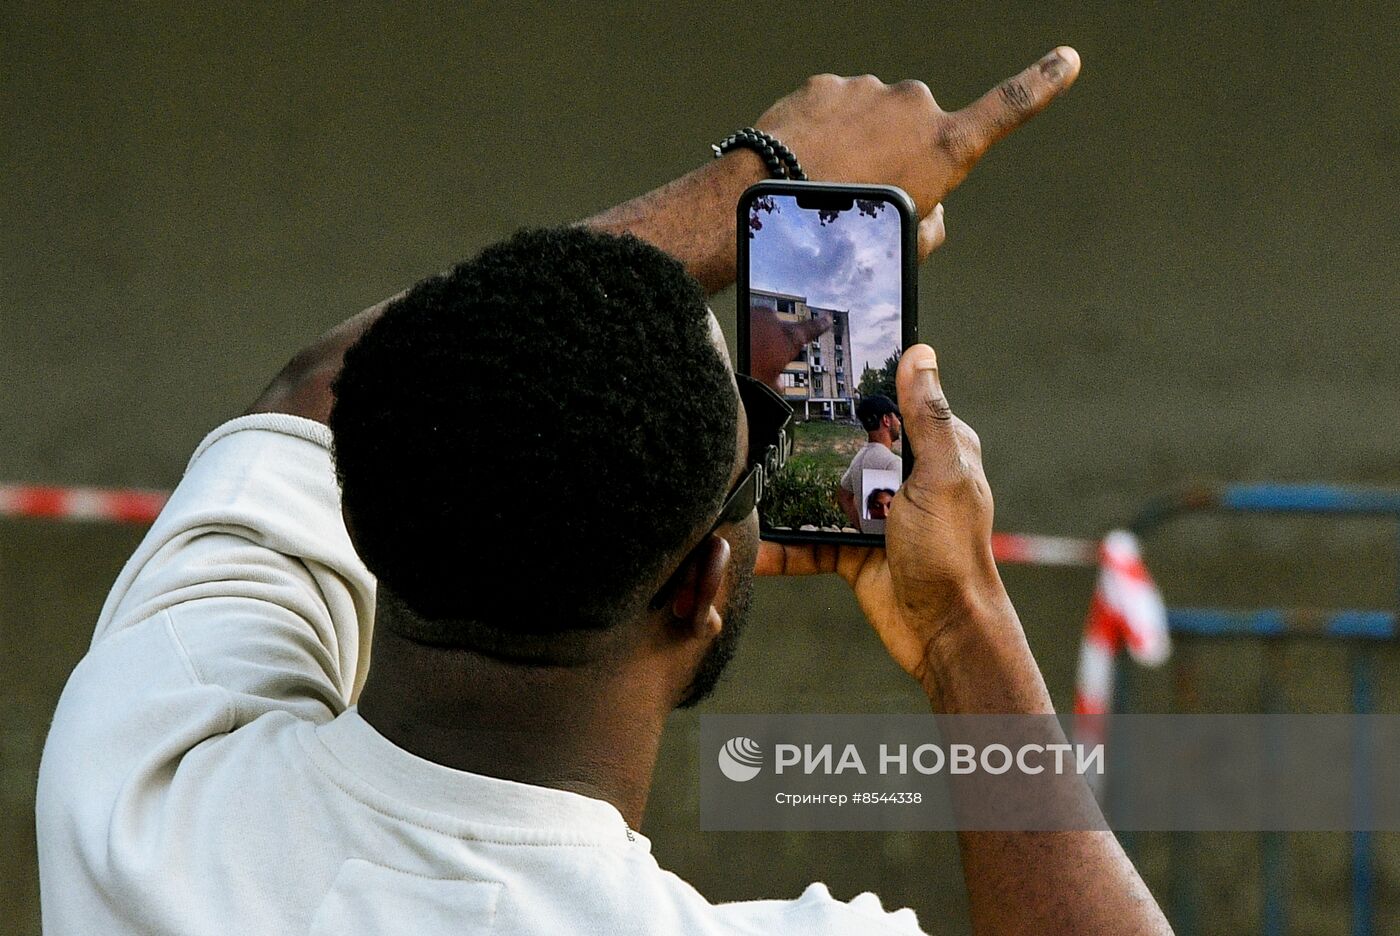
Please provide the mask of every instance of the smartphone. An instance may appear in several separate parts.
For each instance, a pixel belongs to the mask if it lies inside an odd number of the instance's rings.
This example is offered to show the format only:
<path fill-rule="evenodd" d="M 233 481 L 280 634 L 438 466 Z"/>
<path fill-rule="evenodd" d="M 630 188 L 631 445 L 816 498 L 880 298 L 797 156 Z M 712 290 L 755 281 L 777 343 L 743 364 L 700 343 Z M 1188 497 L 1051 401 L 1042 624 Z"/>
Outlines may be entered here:
<path fill-rule="evenodd" d="M 785 465 L 765 482 L 759 513 L 762 538 L 783 542 L 882 544 L 888 506 L 913 465 L 894 389 L 894 372 L 901 352 L 917 340 L 917 215 L 911 198 L 897 187 L 769 180 L 749 188 L 740 199 L 737 215 L 738 369 L 773 388 L 794 410 L 792 451 Z"/>

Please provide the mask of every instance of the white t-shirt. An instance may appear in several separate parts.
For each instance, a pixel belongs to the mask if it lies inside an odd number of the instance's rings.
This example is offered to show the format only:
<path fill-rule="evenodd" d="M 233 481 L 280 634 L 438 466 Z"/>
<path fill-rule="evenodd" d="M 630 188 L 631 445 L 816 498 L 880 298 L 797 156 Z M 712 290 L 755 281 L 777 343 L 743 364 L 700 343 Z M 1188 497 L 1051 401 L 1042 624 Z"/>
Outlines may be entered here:
<path fill-rule="evenodd" d="M 861 472 L 866 469 L 889 471 L 898 471 L 902 469 L 902 462 L 900 456 L 896 454 L 886 445 L 876 442 L 869 442 L 857 452 L 840 482 L 841 487 L 859 498 L 862 493 L 860 489 Z"/>
<path fill-rule="evenodd" d="M 265 413 L 228 422 L 203 440 L 172 499 L 119 577 L 102 611 L 90 650 L 72 674 L 56 711 L 40 770 L 37 821 L 44 928 L 47 936 L 141 934 L 502 934 L 917 933 L 913 911 L 885 912 L 871 893 L 841 903 L 816 883 L 797 898 L 713 905 L 683 881 L 658 866 L 644 837 L 630 830 L 612 804 L 572 793 L 461 772 L 415 757 L 379 735 L 351 705 L 366 677 L 374 603 L 374 581 L 353 551 L 341 519 L 326 426 L 296 417 Z"/>

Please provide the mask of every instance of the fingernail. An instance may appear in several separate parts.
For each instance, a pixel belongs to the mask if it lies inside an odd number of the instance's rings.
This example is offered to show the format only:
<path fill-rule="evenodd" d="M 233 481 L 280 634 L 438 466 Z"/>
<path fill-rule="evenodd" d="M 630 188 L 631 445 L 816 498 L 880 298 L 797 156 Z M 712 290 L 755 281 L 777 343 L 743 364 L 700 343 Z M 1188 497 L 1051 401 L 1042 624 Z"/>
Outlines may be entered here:
<path fill-rule="evenodd" d="M 1067 67 L 1067 62 L 1056 49 L 1044 56 L 1039 64 L 1041 74 L 1052 81 L 1057 80 L 1063 75 Z"/>

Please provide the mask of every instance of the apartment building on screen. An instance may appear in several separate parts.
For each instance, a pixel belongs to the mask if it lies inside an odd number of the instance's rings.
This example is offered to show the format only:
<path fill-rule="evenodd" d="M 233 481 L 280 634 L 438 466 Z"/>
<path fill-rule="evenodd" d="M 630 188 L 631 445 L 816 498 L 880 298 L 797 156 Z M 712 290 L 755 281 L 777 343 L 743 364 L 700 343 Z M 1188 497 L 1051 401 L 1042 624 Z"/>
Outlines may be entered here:
<path fill-rule="evenodd" d="M 792 294 L 750 289 L 750 309 L 765 309 L 774 312 L 781 321 L 796 322 L 807 321 L 829 313 L 833 319 L 833 327 L 805 346 L 796 358 L 785 367 L 779 378 L 779 388 L 785 399 L 794 406 L 803 419 L 853 419 L 859 377 L 854 373 L 851 359 L 850 312 L 809 306 L 806 297 Z"/>

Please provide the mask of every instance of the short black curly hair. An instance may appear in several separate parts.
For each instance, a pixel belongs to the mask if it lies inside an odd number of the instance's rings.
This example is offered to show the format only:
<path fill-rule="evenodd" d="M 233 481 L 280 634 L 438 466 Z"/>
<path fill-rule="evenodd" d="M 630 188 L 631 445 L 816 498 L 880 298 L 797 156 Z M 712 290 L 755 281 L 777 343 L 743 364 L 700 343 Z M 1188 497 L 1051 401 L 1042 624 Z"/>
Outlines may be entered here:
<path fill-rule="evenodd" d="M 556 637 L 604 629 L 641 610 L 681 551 L 715 515 L 723 498 L 736 456 L 737 395 L 726 363 L 712 341 L 704 292 L 676 260 L 637 238 L 568 227 L 523 231 L 443 274 L 425 279 L 392 303 L 345 355 L 330 418 L 343 506 L 359 554 L 380 582 L 381 623 L 421 642 L 479 650 L 499 656 L 549 659 Z M 504 485 L 516 492 L 509 500 L 498 496 Z"/>

